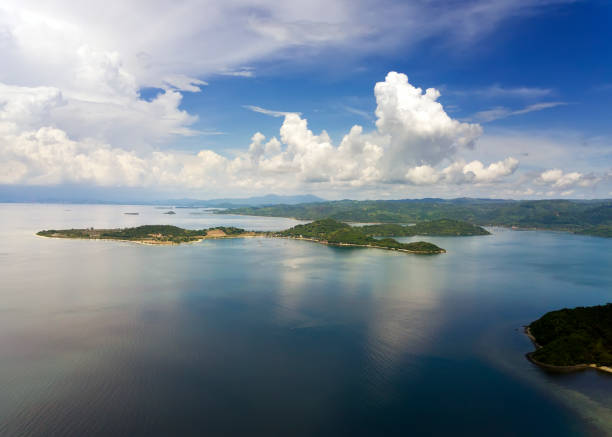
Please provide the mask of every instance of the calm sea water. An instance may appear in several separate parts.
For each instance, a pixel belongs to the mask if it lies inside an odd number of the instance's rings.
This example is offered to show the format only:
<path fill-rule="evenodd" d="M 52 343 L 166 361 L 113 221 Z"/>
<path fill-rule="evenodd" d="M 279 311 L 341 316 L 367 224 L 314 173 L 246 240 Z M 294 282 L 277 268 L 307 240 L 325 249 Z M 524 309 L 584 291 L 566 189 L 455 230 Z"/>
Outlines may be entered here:
<path fill-rule="evenodd" d="M 140 224 L 165 223 L 192 228 L 228 225 L 260 230 L 284 229 L 297 223 L 289 219 L 211 215 L 199 210 L 179 209 L 174 217 L 152 207 L 76 205 L 0 205 L 0 436 L 89 435 L 463 435 L 601 435 L 612 432 L 612 376 L 594 371 L 563 375 L 546 373 L 523 358 L 533 348 L 520 328 L 550 310 L 612 301 L 612 240 L 549 232 L 524 232 L 494 229 L 492 237 L 427 238 L 448 250 L 447 255 L 417 256 L 372 249 L 336 248 L 306 242 L 257 238 L 209 241 L 189 245 L 156 247 L 117 242 L 75 241 L 35 237 L 34 232 L 47 228 L 136 226 Z"/>

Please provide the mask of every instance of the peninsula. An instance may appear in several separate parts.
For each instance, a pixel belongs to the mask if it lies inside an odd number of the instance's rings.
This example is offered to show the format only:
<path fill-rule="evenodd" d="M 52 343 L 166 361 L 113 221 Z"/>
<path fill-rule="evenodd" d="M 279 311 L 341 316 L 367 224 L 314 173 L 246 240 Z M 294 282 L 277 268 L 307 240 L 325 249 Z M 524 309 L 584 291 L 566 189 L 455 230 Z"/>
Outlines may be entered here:
<path fill-rule="evenodd" d="M 374 238 L 369 228 L 353 226 L 331 219 L 323 219 L 306 224 L 296 226 L 281 232 L 255 232 L 233 227 L 219 227 L 197 230 L 190 230 L 168 225 L 148 225 L 131 228 L 115 229 L 97 229 L 91 228 L 83 229 L 47 230 L 38 232 L 37 235 L 45 237 L 60 238 L 128 241 L 146 244 L 177 244 L 195 242 L 211 238 L 238 238 L 258 236 L 276 238 L 287 238 L 312 241 L 327 245 L 377 248 L 419 254 L 439 254 L 447 251 L 431 243 L 421 241 L 408 243 L 401 243 L 391 238 Z"/>
<path fill-rule="evenodd" d="M 578 370 L 588 368 L 595 368 L 612 373 L 612 302 L 605 305 L 589 307 L 580 307 L 549 312 L 526 327 L 525 331 L 536 347 L 535 351 L 527 354 L 527 358 L 534 363 L 551 370 L 566 371 Z"/>
<path fill-rule="evenodd" d="M 135 242 L 145 244 L 168 245 L 195 242 L 211 238 L 228 238 L 247 237 L 259 235 L 260 233 L 246 231 L 243 229 L 232 227 L 219 227 L 197 230 L 191 230 L 169 225 L 144 225 L 139 227 L 115 229 L 96 229 L 92 228 L 84 229 L 44 230 L 37 233 L 38 236 L 57 238 L 80 239 L 107 240 L 115 240 Z"/>

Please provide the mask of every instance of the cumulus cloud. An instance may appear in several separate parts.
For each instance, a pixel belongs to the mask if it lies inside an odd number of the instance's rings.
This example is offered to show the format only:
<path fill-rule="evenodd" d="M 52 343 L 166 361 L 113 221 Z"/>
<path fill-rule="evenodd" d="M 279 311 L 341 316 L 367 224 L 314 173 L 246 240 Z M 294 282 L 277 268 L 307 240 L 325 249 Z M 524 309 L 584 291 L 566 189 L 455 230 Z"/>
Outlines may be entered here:
<path fill-rule="evenodd" d="M 386 158 L 389 172 L 399 163 L 417 165 L 438 163 L 462 149 L 472 147 L 477 138 L 482 134 L 482 128 L 476 124 L 462 123 L 449 117 L 437 100 L 441 93 L 432 87 L 424 91 L 409 84 L 406 74 L 390 72 L 384 82 L 377 83 L 375 87 L 377 106 L 375 113 L 377 117 L 376 125 L 380 134 L 387 137 L 389 142 Z"/>
<path fill-rule="evenodd" d="M 147 161 L 130 152 L 94 142 L 77 142 L 69 139 L 64 131 L 46 126 L 35 131 L 3 136 L 1 157 L 8 171 L 0 173 L 0 183 L 4 184 L 25 183 L 35 185 L 47 185 L 68 182 L 82 182 L 105 186 L 115 185 L 136 186 L 143 184 L 147 168 Z"/>
<path fill-rule="evenodd" d="M 574 187 L 589 187 L 594 185 L 601 181 L 601 178 L 593 174 L 585 174 L 578 172 L 573 172 L 565 173 L 559 169 L 553 169 L 542 172 L 536 180 L 537 183 L 551 186 L 552 188 L 559 189 L 566 189 Z"/>
<path fill-rule="evenodd" d="M 415 185 L 428 185 L 443 182 L 449 184 L 461 184 L 468 183 L 483 184 L 495 182 L 513 174 L 518 167 L 518 160 L 510 157 L 502 161 L 492 163 L 486 166 L 480 161 L 476 160 L 467 163 L 461 160 L 453 163 L 442 169 L 438 170 L 428 165 L 417 166 L 409 169 L 406 175 L 407 181 Z"/>
<path fill-rule="evenodd" d="M 3 124 L 2 130 L 22 131 L 47 126 L 56 127 L 68 133 L 74 140 L 94 139 L 117 146 L 144 148 L 161 142 L 176 135 L 193 135 L 198 132 L 188 127 L 198 119 L 179 108 L 183 95 L 177 91 L 168 89 L 163 91 L 150 101 L 140 99 L 135 88 L 126 88 L 112 83 L 114 78 L 110 78 L 111 82 L 106 90 L 102 89 L 105 83 L 99 83 L 101 91 L 80 93 L 70 90 L 64 90 L 54 87 L 29 87 L 11 86 L 0 83 L 0 120 Z M 113 89 L 114 85 L 119 86 L 121 90 Z"/>
<path fill-rule="evenodd" d="M 493 163 L 486 167 L 479 161 L 472 161 L 463 168 L 463 174 L 472 174 L 474 179 L 473 180 L 477 182 L 491 182 L 512 174 L 517 168 L 519 163 L 518 160 L 512 157 L 505 158 L 505 160 Z"/>
<path fill-rule="evenodd" d="M 249 147 L 231 159 L 210 150 L 202 150 L 195 154 L 116 147 L 103 136 L 72 137 L 68 132 L 54 125 L 38 128 L 24 127 L 20 121 L 24 112 L 41 120 L 62 121 L 52 113 L 76 102 L 65 103 L 61 93 L 53 89 L 26 89 L 0 88 L 7 101 L 0 111 L 0 158 L 7 168 L 0 179 L 3 184 L 35 184 L 88 183 L 105 186 L 168 186 L 193 188 L 230 187 L 264 188 L 282 185 L 298 187 L 308 184 L 323 184 L 328 187 L 374 187 L 387 184 L 422 185 L 445 184 L 490 184 L 512 174 L 519 163 L 514 157 L 486 165 L 477 160 L 466 162 L 456 155 L 472 146 L 482 131 L 479 125 L 459 122 L 449 117 L 438 102 L 439 92 L 432 87 L 424 92 L 410 84 L 406 75 L 392 72 L 375 86 L 377 128 L 370 132 L 355 124 L 336 146 L 326 131 L 316 134 L 309 128 L 307 120 L 299 114 L 265 110 L 256 106 L 256 111 L 284 117 L 278 137 L 267 138 L 258 132 L 253 135 Z M 190 117 L 177 109 L 180 95 L 177 91 L 167 90 L 149 102 L 135 100 L 142 105 L 139 112 L 158 111 L 165 116 L 174 113 L 174 126 L 179 130 L 187 122 L 181 117 Z M 165 132 L 172 132 L 171 125 L 163 127 Z"/>
<path fill-rule="evenodd" d="M 481 125 L 453 120 L 442 107 L 438 90 L 414 87 L 402 73 L 391 73 L 375 87 L 375 130 L 367 132 L 360 126 L 353 126 L 336 145 L 325 131 L 314 134 L 301 114 L 249 106 L 252 110 L 284 119 L 277 139 L 255 133 L 250 144 L 231 158 L 207 149 L 194 154 L 163 151 L 174 137 L 218 132 L 199 132 L 192 127 L 198 118 L 180 108 L 184 93 L 200 91 L 210 77 L 221 75 L 251 78 L 260 61 L 319 59 L 343 51 L 357 50 L 359 55 L 406 47 L 438 34 L 463 43 L 473 42 L 508 17 L 540 11 L 541 1 L 477 0 L 449 5 L 435 2 L 402 2 L 383 8 L 371 0 L 347 1 L 278 2 L 263 0 L 247 7 L 242 1 L 183 1 L 179 6 L 165 1 L 135 1 L 106 5 L 59 0 L 45 3 L 27 0 L 5 0 L 0 7 L 0 45 L 4 65 L 0 72 L 0 184 L 86 183 L 107 186 L 242 187 L 253 189 L 272 187 L 302 187 L 306 184 L 328 187 L 360 187 L 366 190 L 382 186 L 426 185 L 431 186 L 487 185 L 511 176 L 519 164 L 513 158 L 499 159 L 514 153 L 464 160 L 463 154 L 474 148 L 482 133 Z M 547 90 L 531 88 L 506 89 L 499 87 L 490 89 L 490 94 L 528 96 L 548 94 Z M 538 110 L 558 102 L 549 102 L 495 115 L 506 116 Z M 139 93 L 143 87 L 161 88 L 156 97 L 144 100 Z"/>
<path fill-rule="evenodd" d="M 424 185 L 435 184 L 440 178 L 440 174 L 432 167 L 428 165 L 423 165 L 408 169 L 406 175 L 406 179 L 411 183 L 417 185 Z"/>

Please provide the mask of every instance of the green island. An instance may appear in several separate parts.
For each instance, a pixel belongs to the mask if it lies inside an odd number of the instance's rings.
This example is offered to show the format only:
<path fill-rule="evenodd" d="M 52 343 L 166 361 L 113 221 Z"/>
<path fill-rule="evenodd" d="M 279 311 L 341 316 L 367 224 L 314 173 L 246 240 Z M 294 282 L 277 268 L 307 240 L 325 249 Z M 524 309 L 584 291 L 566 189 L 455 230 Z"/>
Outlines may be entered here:
<path fill-rule="evenodd" d="M 501 226 L 522 229 L 536 229 L 562 231 L 612 238 L 612 200 L 526 200 L 464 199 L 418 199 L 362 201 L 348 200 L 308 203 L 293 205 L 278 205 L 255 207 L 235 208 L 216 212 L 222 214 L 238 214 L 262 216 L 288 217 L 305 220 L 315 220 L 327 217 L 346 222 L 373 223 L 418 223 L 442 219 L 451 219 L 482 226 Z"/>
<path fill-rule="evenodd" d="M 422 242 L 401 243 L 391 238 L 376 238 L 364 227 L 356 227 L 331 219 L 322 219 L 303 225 L 299 225 L 280 232 L 255 232 L 233 227 L 219 227 L 197 230 L 190 230 L 168 225 L 148 225 L 131 228 L 115 229 L 97 229 L 91 228 L 83 229 L 47 230 L 39 231 L 37 235 L 45 237 L 59 238 L 130 241 L 145 244 L 177 244 L 195 242 L 211 238 L 239 238 L 261 236 L 259 237 L 288 238 L 313 241 L 323 244 L 341 246 L 353 246 L 378 248 L 420 254 L 433 254 L 444 253 L 445 250 L 431 243 Z"/>
<path fill-rule="evenodd" d="M 605 305 L 589 307 L 579 307 L 572 309 L 565 309 L 549 312 L 525 328 L 526 333 L 531 339 L 536 347 L 535 351 L 527 354 L 528 359 L 545 368 L 553 370 L 566 371 L 578 370 L 588 368 L 595 368 L 612 373 L 612 302 Z"/>
<path fill-rule="evenodd" d="M 295 226 L 287 230 L 280 232 L 274 235 L 281 237 L 303 239 L 331 245 L 371 247 L 403 251 L 411 253 L 430 254 L 444 253 L 446 251 L 431 243 L 421 242 L 401 243 L 391 238 L 376 239 L 365 227 L 351 226 L 345 223 L 337 221 L 333 219 L 328 218 L 315 221 L 311 223 Z"/>
<path fill-rule="evenodd" d="M 166 225 L 144 225 L 132 228 L 110 229 L 96 229 L 92 228 L 82 229 L 48 230 L 44 230 L 37 233 L 37 235 L 45 237 L 76 239 L 91 239 L 98 240 L 102 239 L 128 241 L 146 244 L 176 244 L 200 241 L 209 238 L 228 238 L 255 236 L 257 233 L 234 227 L 219 227 L 207 229 L 195 230 L 184 229 L 176 226 Z"/>

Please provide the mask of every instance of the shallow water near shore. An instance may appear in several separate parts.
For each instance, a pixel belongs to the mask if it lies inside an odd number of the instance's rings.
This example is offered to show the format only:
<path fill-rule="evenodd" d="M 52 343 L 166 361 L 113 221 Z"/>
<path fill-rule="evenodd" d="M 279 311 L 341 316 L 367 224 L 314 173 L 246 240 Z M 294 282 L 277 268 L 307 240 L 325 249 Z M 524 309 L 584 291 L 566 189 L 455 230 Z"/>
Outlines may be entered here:
<path fill-rule="evenodd" d="M 90 241 L 38 238 L 34 232 L 52 228 L 109 228 L 165 223 L 195 229 L 222 225 L 257 230 L 281 230 L 299 223 L 292 219 L 217 215 L 198 209 L 176 209 L 175 216 L 150 206 L 0 204 L 0 436 L 80 435 L 228 435 L 261 434 L 308 435 L 480 434 L 491 435 L 604 435 L 612 432 L 612 375 L 590 370 L 569 374 L 547 373 L 524 358 L 533 347 L 521 328 L 548 311 L 565 307 L 596 305 L 612 301 L 612 240 L 552 232 L 491 229 L 493 236 L 400 238 L 400 242 L 427 240 L 449 251 L 445 255 L 423 256 L 363 248 L 335 247 L 294 240 L 257 238 L 204 241 L 181 246 L 147 246 L 114 241 Z"/>

